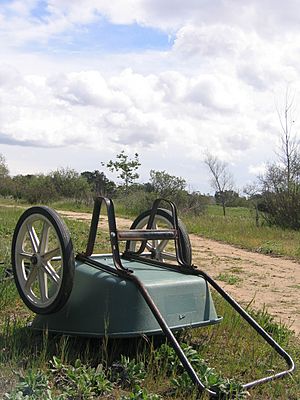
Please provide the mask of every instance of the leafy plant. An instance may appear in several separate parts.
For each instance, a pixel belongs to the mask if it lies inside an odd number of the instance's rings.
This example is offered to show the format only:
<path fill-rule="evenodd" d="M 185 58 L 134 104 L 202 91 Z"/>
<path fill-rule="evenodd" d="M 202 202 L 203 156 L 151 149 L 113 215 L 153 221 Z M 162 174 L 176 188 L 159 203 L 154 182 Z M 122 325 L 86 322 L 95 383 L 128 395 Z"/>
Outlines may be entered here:
<path fill-rule="evenodd" d="M 143 362 L 136 362 L 135 359 L 130 360 L 129 357 L 126 357 L 122 354 L 120 362 L 117 362 L 112 365 L 111 372 L 112 380 L 116 381 L 121 387 L 126 388 L 130 388 L 140 384 L 144 379 L 146 375 L 145 366 Z"/>
<path fill-rule="evenodd" d="M 280 344 L 286 343 L 290 338 L 292 333 L 286 324 L 276 322 L 273 316 L 269 314 L 265 308 L 261 310 L 250 310 L 251 315 L 263 328 L 265 330 Z"/>
<path fill-rule="evenodd" d="M 76 398 L 89 400 L 96 396 L 102 395 L 108 393 L 112 390 L 112 383 L 107 379 L 102 365 L 100 364 L 95 368 L 89 367 L 81 363 L 79 359 L 76 360 L 74 366 L 63 364 L 59 358 L 53 357 L 52 361 L 50 361 L 52 374 L 54 377 L 54 381 L 57 387 L 63 386 L 66 393 L 70 396 L 77 396 Z"/>
<path fill-rule="evenodd" d="M 157 394 L 147 393 L 149 392 L 145 389 L 137 385 L 137 386 L 134 387 L 133 391 L 129 395 L 121 397 L 121 400 L 160 400 L 164 399 L 159 395 Z"/>
<path fill-rule="evenodd" d="M 54 399 L 52 395 L 49 387 L 49 383 L 47 375 L 43 371 L 28 370 L 26 374 L 19 373 L 19 382 L 16 387 L 14 391 L 10 394 L 6 393 L 4 399 L 14 400 L 22 399 L 31 400 L 50 400 Z"/>
<path fill-rule="evenodd" d="M 154 358 L 158 368 L 162 369 L 167 375 L 175 374 L 180 364 L 180 362 L 173 348 L 166 344 L 162 344 L 155 352 L 155 356 Z"/>
<path fill-rule="evenodd" d="M 209 367 L 196 350 L 191 346 L 183 343 L 182 347 L 185 354 L 201 380 L 206 387 L 216 391 L 221 395 L 234 395 L 236 399 L 244 399 L 247 393 L 242 387 L 242 385 L 238 382 L 224 378 L 217 374 L 214 368 Z M 174 376 L 171 380 L 174 390 L 181 393 L 190 394 L 196 390 L 195 386 L 192 382 L 189 376 L 178 359 L 175 351 L 166 344 L 164 344 L 156 351 L 156 360 L 160 361 L 165 360 L 166 363 L 170 363 L 169 373 L 172 373 Z"/>

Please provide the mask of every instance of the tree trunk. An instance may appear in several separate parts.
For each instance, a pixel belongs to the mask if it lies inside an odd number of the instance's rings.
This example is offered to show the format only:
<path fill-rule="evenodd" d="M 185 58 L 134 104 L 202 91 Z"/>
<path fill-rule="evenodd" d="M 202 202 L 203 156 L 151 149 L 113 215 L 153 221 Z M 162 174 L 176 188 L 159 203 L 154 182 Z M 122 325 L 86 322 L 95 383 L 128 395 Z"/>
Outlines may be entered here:
<path fill-rule="evenodd" d="M 222 202 L 223 214 L 224 218 L 226 216 L 226 212 L 225 201 L 223 200 Z"/>

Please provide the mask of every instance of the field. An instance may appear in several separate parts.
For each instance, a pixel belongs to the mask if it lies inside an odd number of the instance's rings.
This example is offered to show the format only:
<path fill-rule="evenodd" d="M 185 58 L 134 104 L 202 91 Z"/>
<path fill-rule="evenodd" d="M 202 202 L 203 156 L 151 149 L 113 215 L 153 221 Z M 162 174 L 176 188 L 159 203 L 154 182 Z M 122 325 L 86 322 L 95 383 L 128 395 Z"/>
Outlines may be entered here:
<path fill-rule="evenodd" d="M 199 217 L 193 218 L 187 217 L 185 221 L 188 228 L 189 232 L 199 234 L 209 238 L 221 241 L 254 251 L 277 256 L 285 256 L 294 258 L 300 261 L 300 232 L 296 231 L 268 226 L 261 216 L 259 228 L 255 224 L 255 218 L 250 209 L 237 207 L 238 208 L 227 208 L 227 214 L 225 218 L 221 215 L 221 207 L 215 206 L 209 206 L 207 213 Z"/>
<path fill-rule="evenodd" d="M 5 270 L 10 267 L 10 248 L 12 232 L 22 209 L 0 206 L 0 349 L 0 397 L 10 399 L 99 399 L 103 398 L 118 399 L 192 399 L 197 397 L 193 387 L 178 362 L 173 351 L 162 339 L 153 341 L 143 338 L 139 340 L 92 340 L 33 333 L 26 325 L 33 317 L 20 300 L 12 280 L 5 276 Z M 214 327 L 209 327 L 181 333 L 181 341 L 194 366 L 207 382 L 232 393 L 239 388 L 239 381 L 245 382 L 265 375 L 274 370 L 278 371 L 285 367 L 277 355 L 265 345 L 255 333 L 214 293 L 218 313 L 224 317 L 222 323 Z M 283 231 L 265 226 L 255 228 L 253 216 L 246 209 L 231 209 L 225 219 L 219 214 L 219 209 L 211 207 L 207 215 L 191 219 L 186 218 L 185 222 L 190 232 L 201 234 L 208 237 L 269 254 L 276 254 L 300 258 L 299 232 Z M 300 375 L 297 371 L 293 376 L 250 390 L 251 398 L 260 399 L 288 399 L 295 400 L 300 398 Z M 270 315 L 263 311 L 252 313 L 266 329 L 292 356 L 296 362 L 300 359 L 300 342 L 284 325 L 276 324 Z M 84 250 L 89 226 L 85 221 L 67 220 L 69 226 L 76 251 Z M 108 251 L 106 234 L 98 238 L 99 245 L 97 250 Z M 227 398 L 249 398 L 244 392 L 237 394 L 228 394 Z M 235 377 L 232 381 L 228 377 Z M 65 205 L 65 209 L 71 206 Z"/>

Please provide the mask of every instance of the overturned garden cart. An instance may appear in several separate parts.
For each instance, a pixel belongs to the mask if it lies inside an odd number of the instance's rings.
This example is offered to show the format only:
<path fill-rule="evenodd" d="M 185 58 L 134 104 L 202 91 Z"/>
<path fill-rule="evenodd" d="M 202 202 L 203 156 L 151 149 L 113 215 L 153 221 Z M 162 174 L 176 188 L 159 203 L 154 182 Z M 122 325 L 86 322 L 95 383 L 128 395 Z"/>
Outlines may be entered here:
<path fill-rule="evenodd" d="M 177 216 L 177 211 L 173 202 L 161 199 L 155 201 L 151 210 L 142 213 L 133 223 L 129 230 L 117 230 L 113 201 L 107 198 L 99 197 L 95 201 L 86 252 L 74 256 L 72 242 L 65 224 L 54 210 L 43 206 L 28 208 L 19 219 L 14 233 L 12 245 L 12 262 L 15 281 L 20 295 L 27 306 L 37 314 L 32 324 L 33 329 L 41 330 L 46 329 L 51 332 L 92 337 L 130 337 L 144 335 L 165 334 L 191 379 L 200 391 L 206 391 L 213 397 L 219 397 L 218 393 L 206 387 L 201 381 L 182 349 L 173 332 L 185 328 L 197 327 L 219 323 L 222 319 L 217 315 L 209 288 L 209 284 L 230 304 L 287 363 L 288 369 L 278 373 L 244 384 L 244 389 L 285 376 L 294 370 L 294 363 L 290 356 L 256 323 L 254 319 L 207 274 L 192 265 L 190 241 L 184 226 Z M 110 239 L 112 252 L 108 254 L 93 254 L 102 204 L 106 206 Z M 125 250 L 120 254 L 119 241 L 125 241 Z M 168 209 L 160 208 L 162 202 Z"/>

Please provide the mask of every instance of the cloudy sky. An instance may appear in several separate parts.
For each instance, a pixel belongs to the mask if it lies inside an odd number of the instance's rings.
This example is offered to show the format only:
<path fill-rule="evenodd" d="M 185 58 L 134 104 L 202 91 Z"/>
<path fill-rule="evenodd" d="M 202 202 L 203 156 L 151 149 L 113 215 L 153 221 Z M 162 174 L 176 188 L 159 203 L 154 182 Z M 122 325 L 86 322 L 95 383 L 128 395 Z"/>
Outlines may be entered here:
<path fill-rule="evenodd" d="M 140 182 L 148 182 L 150 169 L 165 170 L 171 174 L 185 178 L 191 190 L 210 191 L 208 173 L 203 163 L 204 154 L 209 151 L 228 163 L 238 188 L 254 180 L 266 162 L 274 159 L 279 142 L 280 126 L 276 108 L 281 112 L 287 85 L 295 98 L 295 133 L 300 126 L 300 116 L 297 112 L 300 84 L 300 3 L 295 0 L 184 0 L 0 0 L 0 151 L 6 158 L 11 174 L 48 172 L 61 167 L 70 167 L 79 171 L 101 169 L 101 163 L 112 159 L 123 149 L 130 155 L 138 153 L 142 164 Z"/>

